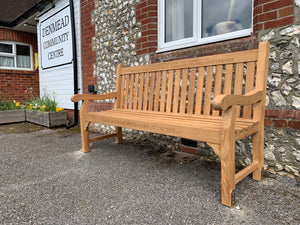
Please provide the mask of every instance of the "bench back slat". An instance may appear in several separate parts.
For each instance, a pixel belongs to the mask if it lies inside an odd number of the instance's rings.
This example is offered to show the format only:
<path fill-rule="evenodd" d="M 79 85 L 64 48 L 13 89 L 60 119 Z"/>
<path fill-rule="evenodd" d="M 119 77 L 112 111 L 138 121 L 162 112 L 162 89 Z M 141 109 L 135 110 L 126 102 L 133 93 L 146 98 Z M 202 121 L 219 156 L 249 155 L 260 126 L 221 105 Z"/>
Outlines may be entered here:
<path fill-rule="evenodd" d="M 198 58 L 173 61 L 132 67 L 120 67 L 118 74 L 117 80 L 122 80 L 119 83 L 120 98 L 118 108 L 132 110 L 137 110 L 163 112 L 170 113 L 221 116 L 220 112 L 212 109 L 211 103 L 214 96 L 221 94 L 245 94 L 255 89 L 261 89 L 266 85 L 265 74 L 256 77 L 258 68 L 257 63 L 259 50 L 250 50 L 246 51 Z M 252 118 L 253 114 L 253 106 L 242 106 L 237 108 L 237 117 Z M 263 68 L 261 73 L 265 73 Z"/>
<path fill-rule="evenodd" d="M 223 69 L 223 65 L 219 65 L 217 66 L 216 67 L 215 83 L 214 90 L 214 96 L 216 96 L 220 94 L 221 94 L 222 82 Z M 212 115 L 215 116 L 219 116 L 220 114 L 221 113 L 217 110 L 213 110 Z"/>
<path fill-rule="evenodd" d="M 174 70 L 170 70 L 172 71 L 169 71 L 168 81 L 167 98 L 166 108 L 166 112 L 169 113 L 171 112 L 172 103 L 173 93 L 173 89 L 174 75 L 175 71 Z"/>
<path fill-rule="evenodd" d="M 208 66 L 206 69 L 206 77 L 205 88 L 204 99 L 204 103 L 203 114 L 206 115 L 210 115 L 212 95 L 212 91 L 213 73 L 213 66 Z"/>
<path fill-rule="evenodd" d="M 173 101 L 173 105 L 172 103 L 173 107 L 172 112 L 177 113 L 178 113 L 178 106 L 179 94 L 181 82 L 180 83 L 181 79 L 181 70 L 177 69 L 175 72 L 175 80 L 174 84 L 175 88 L 174 87 Z"/>
<path fill-rule="evenodd" d="M 143 96 L 144 100 L 143 98 L 143 110 L 146 111 L 147 109 L 148 102 L 149 88 L 150 74 L 148 71 L 145 76 L 146 76 L 145 80 Z"/>
<path fill-rule="evenodd" d="M 204 75 L 204 67 L 200 67 L 198 70 L 197 88 L 196 95 L 195 113 L 196 115 L 200 115 L 201 113 L 202 105 L 203 91 Z"/>
<path fill-rule="evenodd" d="M 252 90 L 253 90 L 254 84 L 255 69 L 256 63 L 254 62 L 250 62 L 249 64 L 248 62 L 247 69 L 246 81 L 245 88 L 245 93 L 247 93 Z M 244 109 L 243 114 L 244 118 L 251 118 L 252 112 L 252 106 L 250 105 L 248 106 L 244 106 Z"/>
<path fill-rule="evenodd" d="M 234 85 L 234 94 L 240 95 L 242 94 L 243 78 L 244 67 L 244 63 L 237 63 L 236 66 L 235 80 Z M 240 115 L 241 106 L 237 106 L 237 112 L 236 114 L 238 118 Z"/>
<path fill-rule="evenodd" d="M 180 109 L 180 114 L 182 114 L 186 113 L 186 104 L 187 98 L 186 100 L 187 94 L 187 86 L 188 76 L 189 70 L 187 69 L 183 69 L 182 74 L 182 79 L 181 90 Z"/>
<path fill-rule="evenodd" d="M 161 92 L 160 101 L 160 111 L 164 112 L 166 109 L 165 102 L 166 104 L 166 98 L 167 82 L 167 71 L 163 71 L 162 76 Z"/>
<path fill-rule="evenodd" d="M 161 72 L 158 72 L 157 75 L 157 77 L 155 85 L 156 89 L 155 90 L 154 108 L 154 111 L 158 112 L 159 110 L 159 103 L 160 97 L 161 81 Z"/>
<path fill-rule="evenodd" d="M 196 75 L 196 68 L 192 68 L 190 71 L 189 87 L 188 94 L 188 100 L 187 113 L 189 114 L 193 114 L 194 110 L 194 105 L 195 91 Z"/>

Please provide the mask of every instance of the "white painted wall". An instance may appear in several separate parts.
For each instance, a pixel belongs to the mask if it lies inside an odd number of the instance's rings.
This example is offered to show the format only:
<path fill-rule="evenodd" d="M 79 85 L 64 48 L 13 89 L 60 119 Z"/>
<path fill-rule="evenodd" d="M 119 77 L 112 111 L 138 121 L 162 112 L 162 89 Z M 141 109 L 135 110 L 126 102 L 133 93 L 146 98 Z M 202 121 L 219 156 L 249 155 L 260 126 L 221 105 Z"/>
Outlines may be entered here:
<path fill-rule="evenodd" d="M 42 97 L 46 93 L 47 93 L 53 96 L 58 103 L 58 107 L 63 107 L 67 109 L 74 109 L 74 103 L 70 99 L 74 92 L 73 67 L 73 63 L 65 65 L 46 69 L 43 69 L 40 64 L 39 72 L 40 92 Z M 78 78 L 78 86 L 82 91 L 82 84 L 81 61 L 81 40 L 80 17 L 80 0 L 74 0 L 75 21 L 76 35 L 77 58 Z M 55 8 L 52 9 L 39 17 L 39 21 L 42 21 L 46 19 L 69 4 L 69 0 L 58 0 L 55 4 Z M 41 63 L 41 53 L 42 49 L 40 41 L 40 24 L 38 24 L 38 42 L 39 60 Z M 69 50 L 72 51 L 72 49 Z"/>

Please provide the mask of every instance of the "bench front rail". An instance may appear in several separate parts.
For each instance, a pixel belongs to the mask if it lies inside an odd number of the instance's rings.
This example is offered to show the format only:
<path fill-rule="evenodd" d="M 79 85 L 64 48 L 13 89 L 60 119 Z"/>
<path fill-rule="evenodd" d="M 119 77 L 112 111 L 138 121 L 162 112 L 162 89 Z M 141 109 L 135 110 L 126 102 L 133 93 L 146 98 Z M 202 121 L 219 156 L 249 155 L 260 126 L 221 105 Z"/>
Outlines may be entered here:
<path fill-rule="evenodd" d="M 108 94 L 96 95 L 81 94 L 72 96 L 72 102 L 83 101 L 80 111 L 80 121 L 83 152 L 90 152 L 90 142 L 101 140 L 106 138 L 115 137 L 117 143 L 122 143 L 122 127 L 157 133 L 207 142 L 221 159 L 222 204 L 229 206 L 234 206 L 234 190 L 237 183 L 247 176 L 252 173 L 255 180 L 261 180 L 261 172 L 264 162 L 264 121 L 265 101 L 269 54 L 269 42 L 261 42 L 258 49 L 190 59 L 181 60 L 131 67 L 118 66 L 117 72 L 116 91 Z M 253 162 L 237 174 L 235 172 L 235 142 L 252 134 L 253 144 Z M 94 138 L 89 138 L 88 126 L 91 122 L 111 125 L 116 127 L 114 133 Z M 114 98 L 114 109 L 100 112 L 88 112 L 89 100 L 102 100 Z"/>

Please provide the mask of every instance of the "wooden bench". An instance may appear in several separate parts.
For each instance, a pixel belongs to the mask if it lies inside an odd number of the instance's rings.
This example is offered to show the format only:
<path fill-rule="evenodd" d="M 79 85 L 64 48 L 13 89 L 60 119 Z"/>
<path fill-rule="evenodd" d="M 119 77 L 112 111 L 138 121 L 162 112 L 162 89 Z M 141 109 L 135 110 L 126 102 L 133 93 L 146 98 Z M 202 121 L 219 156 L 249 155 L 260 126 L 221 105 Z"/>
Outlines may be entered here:
<path fill-rule="evenodd" d="M 247 176 L 252 173 L 255 180 L 261 180 L 261 171 L 264 164 L 264 121 L 266 86 L 269 56 L 269 42 L 261 42 L 258 49 L 217 55 L 130 67 L 118 66 L 115 92 L 99 95 L 80 94 L 72 96 L 72 102 L 83 101 L 80 110 L 80 121 L 82 145 L 82 152 L 90 152 L 90 143 L 107 138 L 116 137 L 116 143 L 122 143 L 122 127 L 207 142 L 221 159 L 221 180 L 222 204 L 233 207 L 235 203 L 234 190 L 237 183 Z M 235 169 L 235 142 L 252 134 L 253 144 L 253 163 L 236 174 Z M 115 126 L 115 133 L 93 138 L 89 138 L 88 126 L 92 122 Z M 97 112 L 88 112 L 89 100 L 104 100 L 111 98 L 115 98 L 113 110 Z"/>

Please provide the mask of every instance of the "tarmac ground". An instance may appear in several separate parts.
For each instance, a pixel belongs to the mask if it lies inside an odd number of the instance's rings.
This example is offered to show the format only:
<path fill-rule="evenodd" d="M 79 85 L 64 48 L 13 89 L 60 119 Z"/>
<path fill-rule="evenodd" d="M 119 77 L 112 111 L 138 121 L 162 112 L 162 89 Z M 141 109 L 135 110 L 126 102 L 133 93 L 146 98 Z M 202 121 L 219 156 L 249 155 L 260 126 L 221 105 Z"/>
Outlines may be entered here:
<path fill-rule="evenodd" d="M 0 224 L 156 224 L 296 224 L 300 224 L 300 182 L 288 177 L 266 173 L 262 182 L 255 181 L 248 177 L 236 185 L 236 199 L 240 209 L 226 207 L 221 204 L 220 163 L 216 162 L 199 161 L 195 156 L 165 150 L 158 145 L 139 140 L 125 139 L 123 144 L 115 144 L 113 138 L 93 143 L 90 153 L 82 153 L 79 128 L 73 128 L 68 131 L 64 128 L 48 129 L 28 123 L 19 123 L 8 125 L 0 125 Z"/>

